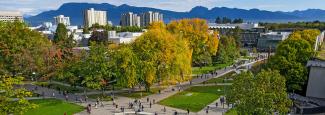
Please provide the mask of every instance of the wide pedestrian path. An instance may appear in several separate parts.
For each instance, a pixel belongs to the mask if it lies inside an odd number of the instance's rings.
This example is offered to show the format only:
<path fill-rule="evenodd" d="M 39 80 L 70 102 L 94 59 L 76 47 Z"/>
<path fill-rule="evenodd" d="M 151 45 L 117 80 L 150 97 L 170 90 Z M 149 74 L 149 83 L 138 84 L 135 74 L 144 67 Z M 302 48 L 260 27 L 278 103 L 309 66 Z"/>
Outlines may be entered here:
<path fill-rule="evenodd" d="M 96 100 L 88 99 L 87 98 L 87 102 L 83 101 L 81 104 L 79 101 L 80 99 L 85 100 L 83 95 L 68 94 L 68 96 L 63 95 L 63 93 L 50 88 L 36 86 L 31 84 L 25 84 L 25 88 L 39 94 L 44 94 L 44 97 L 53 97 L 58 99 L 67 100 L 71 102 L 74 102 L 85 107 L 91 103 L 92 107 L 91 115 L 113 115 L 122 112 L 122 108 L 124 108 L 124 112 L 133 112 L 139 109 L 139 105 L 134 105 L 133 109 L 128 107 L 130 103 L 134 102 L 134 99 L 118 96 L 114 101 L 107 102 L 103 102 L 103 106 L 95 106 Z M 179 92 L 178 89 L 184 90 L 194 85 L 199 85 L 201 83 L 210 79 L 219 77 L 229 72 L 237 70 L 232 66 L 215 71 L 219 74 L 215 75 L 211 74 L 203 74 L 207 77 L 196 77 L 190 82 L 184 82 L 177 85 L 171 86 L 163 90 L 162 90 L 160 94 L 155 94 L 139 99 L 144 108 L 143 111 L 150 113 L 156 113 L 159 115 L 173 115 L 176 111 L 179 115 L 188 113 L 184 110 L 173 108 L 157 104 L 157 102 L 175 94 Z M 210 107 L 208 115 L 222 115 L 223 109 L 213 106 L 219 99 L 209 105 Z M 256 61 L 248 63 L 244 64 L 236 67 L 238 68 L 253 65 Z M 206 114 L 204 109 L 197 113 L 189 113 L 192 115 L 202 114 Z M 87 111 L 82 111 L 76 115 L 88 115 Z M 172 89 L 176 89 L 173 92 Z M 156 103 L 153 103 L 154 99 Z M 149 106 L 151 101 L 151 107 Z M 110 93 L 109 91 L 105 93 Z M 149 102 L 146 100 L 149 99 Z M 35 87 L 37 87 L 36 89 L 35 91 Z"/>

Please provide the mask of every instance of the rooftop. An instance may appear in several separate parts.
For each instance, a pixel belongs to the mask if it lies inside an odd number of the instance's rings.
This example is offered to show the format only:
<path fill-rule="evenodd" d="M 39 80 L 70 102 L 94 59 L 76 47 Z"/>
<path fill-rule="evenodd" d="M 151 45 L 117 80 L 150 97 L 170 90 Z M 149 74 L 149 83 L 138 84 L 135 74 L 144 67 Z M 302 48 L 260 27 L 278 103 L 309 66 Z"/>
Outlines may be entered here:
<path fill-rule="evenodd" d="M 1 15 L 10 16 L 22 16 L 21 12 L 15 11 L 0 11 L 0 17 Z"/>

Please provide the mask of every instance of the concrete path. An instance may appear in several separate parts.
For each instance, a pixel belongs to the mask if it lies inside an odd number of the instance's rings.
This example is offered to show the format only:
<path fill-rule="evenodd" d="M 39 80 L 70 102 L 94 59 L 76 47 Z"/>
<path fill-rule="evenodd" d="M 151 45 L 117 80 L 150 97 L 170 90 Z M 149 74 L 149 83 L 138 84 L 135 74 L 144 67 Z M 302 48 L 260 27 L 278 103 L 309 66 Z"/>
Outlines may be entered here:
<path fill-rule="evenodd" d="M 226 67 L 228 68 L 218 70 L 216 71 L 218 74 L 214 76 L 211 74 L 203 74 L 207 77 L 194 77 L 191 84 L 188 82 L 184 82 L 178 85 L 171 86 L 161 91 L 161 94 L 155 94 L 144 97 L 139 100 L 144 107 L 144 112 L 155 113 L 159 115 L 173 115 L 177 110 L 178 115 L 187 114 L 186 110 L 182 110 L 161 105 L 157 104 L 156 103 L 162 100 L 179 92 L 178 89 L 184 90 L 194 85 L 203 85 L 199 84 L 210 79 L 219 77 L 225 74 L 237 69 L 232 67 Z M 92 111 L 91 115 L 113 115 L 121 112 L 121 107 L 125 108 L 124 112 L 133 112 L 139 109 L 138 105 L 132 109 L 129 108 L 129 103 L 134 101 L 134 99 L 118 96 L 114 101 L 118 106 L 114 105 L 112 101 L 108 102 L 103 102 L 104 107 L 98 105 L 96 109 L 95 105 L 96 100 L 88 99 L 87 102 L 79 103 L 80 98 L 84 100 L 84 97 L 80 95 L 68 94 L 68 101 L 74 102 L 85 107 L 89 104 L 93 105 L 92 106 Z M 43 94 L 47 97 L 53 97 L 53 93 L 55 94 L 55 98 L 64 100 L 67 98 L 63 94 L 53 89 L 42 87 L 37 86 L 37 90 L 35 90 L 35 86 L 31 84 L 25 84 L 25 88 L 39 94 Z M 219 101 L 219 99 L 209 105 L 210 107 L 208 115 L 221 115 L 224 110 L 221 108 L 219 108 L 223 106 L 215 107 L 215 103 Z M 205 115 L 206 113 L 205 108 L 197 113 L 190 113 L 190 115 Z M 256 61 L 254 61 L 237 67 L 237 68 L 247 66 L 253 65 Z M 88 115 L 87 111 L 82 111 L 76 115 Z M 150 101 L 153 103 L 150 109 L 150 102 Z M 171 91 L 174 87 L 175 91 Z M 147 98 L 149 98 L 149 102 L 147 102 Z M 109 94 L 109 91 L 105 92 Z M 155 99 L 155 105 L 153 102 Z M 166 111 L 163 109 L 166 108 Z"/>

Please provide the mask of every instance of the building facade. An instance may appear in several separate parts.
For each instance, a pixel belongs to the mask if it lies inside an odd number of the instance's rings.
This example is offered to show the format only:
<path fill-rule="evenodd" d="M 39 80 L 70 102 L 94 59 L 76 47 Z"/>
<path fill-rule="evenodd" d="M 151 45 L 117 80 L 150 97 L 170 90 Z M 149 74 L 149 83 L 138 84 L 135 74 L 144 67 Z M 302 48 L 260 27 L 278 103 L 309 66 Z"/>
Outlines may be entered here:
<path fill-rule="evenodd" d="M 134 12 L 127 12 L 129 13 L 125 13 L 121 15 L 121 26 L 136 26 L 140 27 L 140 16 L 137 16 L 139 15 L 132 13 Z"/>
<path fill-rule="evenodd" d="M 142 32 L 124 32 L 116 33 L 116 31 L 108 31 L 108 41 L 109 41 L 116 44 L 127 44 L 132 42 L 144 33 Z"/>
<path fill-rule="evenodd" d="M 59 15 L 55 17 L 54 18 L 55 25 L 57 25 L 61 23 L 65 25 L 66 26 L 70 26 L 70 18 L 68 17 L 63 16 L 65 15 Z"/>
<path fill-rule="evenodd" d="M 150 24 L 154 22 L 163 21 L 163 14 L 158 13 L 160 12 L 155 12 L 149 11 L 145 13 L 142 13 L 140 16 L 140 20 L 141 24 L 140 22 L 141 27 L 145 27 L 150 25 Z"/>
<path fill-rule="evenodd" d="M 309 62 L 308 60 L 307 66 L 309 69 L 309 73 L 307 89 L 306 94 L 307 97 L 311 97 L 325 99 L 325 83 L 324 85 L 325 79 L 325 61 L 321 60 L 310 60 Z"/>
<path fill-rule="evenodd" d="M 263 33 L 259 39 L 258 40 L 257 46 L 257 50 L 262 51 L 267 51 L 272 50 L 270 51 L 274 52 L 278 44 L 282 41 L 288 38 L 288 36 L 292 33 L 290 32 L 269 32 L 267 33 Z"/>
<path fill-rule="evenodd" d="M 0 21 L 8 22 L 12 22 L 16 20 L 21 21 L 23 21 L 23 17 L 21 13 L 20 12 L 10 11 L 0 11 Z"/>
<path fill-rule="evenodd" d="M 106 25 L 108 21 L 107 20 L 107 12 L 105 11 L 98 11 L 93 9 L 95 8 L 91 8 L 89 9 L 84 11 L 84 27 L 90 27 L 94 24 L 98 23 L 100 25 Z"/>

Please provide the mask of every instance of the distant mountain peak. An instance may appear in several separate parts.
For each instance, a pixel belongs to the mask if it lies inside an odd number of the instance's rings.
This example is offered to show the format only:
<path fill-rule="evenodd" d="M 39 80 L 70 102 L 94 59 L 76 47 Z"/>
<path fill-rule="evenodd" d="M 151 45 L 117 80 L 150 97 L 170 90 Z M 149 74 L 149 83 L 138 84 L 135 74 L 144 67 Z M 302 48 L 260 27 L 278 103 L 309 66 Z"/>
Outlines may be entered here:
<path fill-rule="evenodd" d="M 203 6 L 197 6 L 193 8 L 192 8 L 190 12 L 202 12 L 209 11 L 209 9 Z"/>
<path fill-rule="evenodd" d="M 208 8 L 201 6 L 197 6 L 193 8 L 188 12 L 178 12 L 146 7 L 140 7 L 132 6 L 125 4 L 118 6 L 112 5 L 108 3 L 100 3 L 102 4 L 94 3 L 80 3 L 73 2 L 69 3 L 65 3 L 58 8 L 60 9 L 54 10 L 46 11 L 39 14 L 35 16 L 27 17 L 25 21 L 33 25 L 37 25 L 49 21 L 53 22 L 53 17 L 57 15 L 64 15 L 70 17 L 71 23 L 73 25 L 82 25 L 83 21 L 83 16 L 82 12 L 86 9 L 93 8 L 96 10 L 104 10 L 108 12 L 108 20 L 112 21 L 114 25 L 115 24 L 119 24 L 120 20 L 121 14 L 127 12 L 131 12 L 140 13 L 150 11 L 155 11 L 164 14 L 164 21 L 167 23 L 172 20 L 186 18 L 203 18 L 209 21 L 213 22 L 216 17 L 241 18 L 247 21 L 273 21 L 273 22 L 278 20 L 285 21 L 300 20 L 298 21 L 311 20 L 325 20 L 325 10 L 315 9 L 310 9 L 302 11 L 286 12 L 274 12 L 256 9 L 250 9 L 250 10 L 234 8 L 220 7 L 215 7 L 209 10 Z"/>

